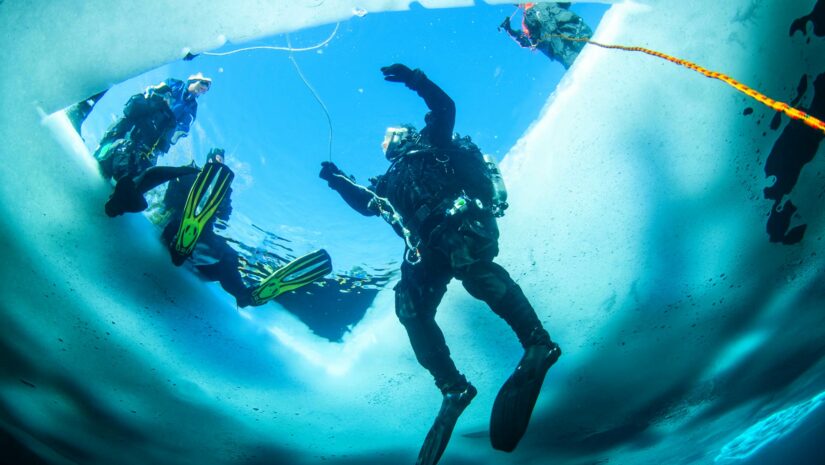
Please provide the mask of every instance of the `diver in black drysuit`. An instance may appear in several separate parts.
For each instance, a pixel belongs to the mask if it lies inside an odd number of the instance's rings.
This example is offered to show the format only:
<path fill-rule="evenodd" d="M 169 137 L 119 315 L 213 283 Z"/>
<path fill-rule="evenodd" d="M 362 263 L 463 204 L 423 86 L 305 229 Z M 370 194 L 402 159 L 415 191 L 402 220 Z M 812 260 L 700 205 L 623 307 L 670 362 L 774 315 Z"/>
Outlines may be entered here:
<path fill-rule="evenodd" d="M 233 190 L 229 187 L 222 201 L 213 215 L 204 226 L 193 253 L 193 259 L 196 267 L 206 280 L 219 282 L 224 290 L 234 296 L 239 307 L 251 305 L 251 290 L 244 284 L 240 271 L 240 261 L 238 252 L 229 245 L 226 239 L 214 232 L 216 220 L 229 221 L 232 211 L 231 195 Z M 171 244 L 177 234 L 188 195 L 201 169 L 195 167 L 196 171 L 190 175 L 185 175 L 170 181 L 163 199 L 163 206 L 172 213 L 161 235 L 166 245 Z M 223 163 L 224 149 L 211 149 L 207 157 L 207 162 Z"/>
<path fill-rule="evenodd" d="M 403 237 L 409 233 L 400 281 L 395 288 L 397 316 L 405 328 L 419 363 L 431 372 L 444 397 L 440 412 L 424 443 L 418 458 L 418 464 L 435 464 L 444 451 L 457 419 L 478 392 L 455 367 L 441 330 L 434 319 L 437 308 L 452 278 L 457 278 L 472 296 L 483 301 L 513 329 L 526 352 L 519 366 L 529 377 L 512 377 L 502 390 L 509 392 L 505 404 L 515 398 L 518 405 L 503 405 L 504 413 L 493 411 L 492 446 L 502 450 L 512 450 L 524 432 L 545 374 L 561 353 L 557 344 L 553 343 L 521 289 L 503 268 L 492 260 L 497 256 L 499 233 L 495 218 L 489 207 L 492 203 L 493 190 L 480 151 L 466 138 L 454 138 L 455 104 L 450 97 L 419 70 L 396 64 L 382 69 L 386 80 L 403 83 L 422 97 L 430 110 L 425 117 L 426 126 L 418 133 L 411 127 L 391 128 L 385 141 L 386 155 L 392 164 L 385 174 L 372 179 L 369 190 L 358 185 L 331 162 L 323 162 L 320 176 L 354 209 L 364 215 L 392 216 L 392 207 L 402 218 L 392 226 Z M 461 202 L 464 198 L 464 208 L 456 208 Z"/>

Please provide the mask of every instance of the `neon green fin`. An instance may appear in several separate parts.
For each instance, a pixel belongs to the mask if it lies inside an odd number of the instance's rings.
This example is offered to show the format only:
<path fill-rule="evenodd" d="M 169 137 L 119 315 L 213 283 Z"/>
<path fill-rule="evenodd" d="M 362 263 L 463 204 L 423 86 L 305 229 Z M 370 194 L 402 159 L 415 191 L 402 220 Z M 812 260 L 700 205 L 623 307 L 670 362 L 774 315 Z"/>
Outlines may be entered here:
<path fill-rule="evenodd" d="M 277 269 L 252 291 L 252 299 L 253 305 L 261 305 L 275 298 L 283 293 L 297 289 L 313 282 L 332 272 L 332 263 L 329 255 L 323 248 L 296 259 Z"/>
<path fill-rule="evenodd" d="M 198 176 L 189 192 L 177 233 L 170 249 L 173 263 L 180 266 L 191 254 L 204 228 L 216 212 L 227 193 L 235 174 L 227 167 L 222 164 L 210 162 L 206 164 Z"/>

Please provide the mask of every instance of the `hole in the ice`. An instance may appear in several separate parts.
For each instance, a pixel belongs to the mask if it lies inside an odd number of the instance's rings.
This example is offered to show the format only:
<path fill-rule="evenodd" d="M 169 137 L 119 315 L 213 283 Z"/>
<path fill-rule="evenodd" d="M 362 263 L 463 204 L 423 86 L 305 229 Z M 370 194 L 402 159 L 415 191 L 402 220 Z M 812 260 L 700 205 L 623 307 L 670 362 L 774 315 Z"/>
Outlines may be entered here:
<path fill-rule="evenodd" d="M 401 85 L 385 82 L 378 68 L 397 62 L 421 69 L 453 98 L 457 105 L 456 132 L 470 136 L 484 151 L 500 161 L 537 117 L 565 71 L 564 66 L 537 51 L 522 47 L 499 27 L 510 16 L 514 32 L 521 28 L 521 17 L 512 4 L 466 8 L 426 9 L 415 1 L 408 12 L 375 13 L 356 7 L 350 20 L 242 44 L 227 43 L 211 55 L 186 48 L 181 53 L 190 59 L 174 62 L 114 86 L 105 93 L 69 110 L 91 153 L 109 126 L 121 116 L 127 99 L 168 78 L 184 79 L 200 71 L 213 80 L 210 90 L 198 100 L 197 116 L 188 134 L 158 160 L 158 165 L 179 166 L 193 162 L 202 167 L 210 148 L 224 148 L 226 163 L 234 172 L 231 220 L 217 222 L 215 230 L 240 257 L 243 278 L 249 287 L 270 270 L 312 250 L 324 247 L 332 257 L 334 272 L 318 282 L 279 296 L 275 301 L 302 320 L 315 334 L 337 342 L 362 319 L 378 291 L 395 277 L 403 254 L 403 242 L 379 219 L 362 217 L 348 208 L 317 176 L 321 162 L 331 160 L 361 182 L 388 169 L 380 145 L 386 127 L 408 122 L 421 129 L 426 108 L 421 99 Z M 574 4 L 571 8 L 594 30 L 608 6 L 599 4 Z M 164 185 L 146 195 L 150 205 L 145 215 L 162 228 Z M 305 53 L 283 51 L 285 47 L 309 50 Z M 269 46 L 226 55 L 232 50 Z M 254 312 L 277 311 L 263 306 Z"/>

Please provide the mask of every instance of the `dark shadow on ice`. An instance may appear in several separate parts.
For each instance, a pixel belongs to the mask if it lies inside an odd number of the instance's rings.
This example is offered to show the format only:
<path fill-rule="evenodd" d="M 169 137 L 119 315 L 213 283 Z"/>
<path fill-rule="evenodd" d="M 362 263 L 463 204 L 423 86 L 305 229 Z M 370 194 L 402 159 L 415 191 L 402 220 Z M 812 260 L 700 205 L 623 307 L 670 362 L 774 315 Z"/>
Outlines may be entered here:
<path fill-rule="evenodd" d="M 798 243 L 804 236 L 806 225 L 791 227 L 791 220 L 797 208 L 790 200 L 783 201 L 793 190 L 805 165 L 815 158 L 824 134 L 797 120 L 791 120 L 775 143 L 766 161 L 765 172 L 767 177 L 776 177 L 773 185 L 764 189 L 764 197 L 774 202 L 766 228 L 771 242 L 778 242 L 788 245 Z M 819 118 L 825 118 L 825 74 L 820 74 L 814 82 L 814 96 L 808 113 Z M 804 80 L 800 84 L 800 89 L 804 92 L 802 85 Z M 799 95 L 795 101 L 800 100 Z"/>
<path fill-rule="evenodd" d="M 318 283 L 278 296 L 277 303 L 296 316 L 313 331 L 313 333 L 332 342 L 342 342 L 342 337 L 361 321 L 377 294 L 379 289 L 361 287 L 351 288 L 344 277 L 339 276 L 337 280 L 327 278 Z"/>
<path fill-rule="evenodd" d="M 820 37 L 825 36 L 825 1 L 821 0 L 818 0 L 811 13 L 794 20 L 791 25 L 789 35 L 793 36 L 796 32 L 800 32 L 804 35 L 807 35 L 807 25 L 809 22 L 813 22 L 813 30 L 814 34 Z"/>
<path fill-rule="evenodd" d="M 0 429 L 0 450 L 4 451 L 0 457 L 0 465 L 19 465 L 23 464 L 30 465 L 48 465 L 48 462 L 43 460 L 10 434 Z"/>

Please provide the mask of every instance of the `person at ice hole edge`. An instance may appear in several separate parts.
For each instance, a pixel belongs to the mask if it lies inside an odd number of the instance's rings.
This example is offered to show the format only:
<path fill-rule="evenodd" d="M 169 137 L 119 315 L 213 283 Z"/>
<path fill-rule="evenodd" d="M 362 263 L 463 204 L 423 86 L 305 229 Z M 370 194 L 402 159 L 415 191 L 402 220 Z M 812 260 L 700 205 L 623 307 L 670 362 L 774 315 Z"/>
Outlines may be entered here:
<path fill-rule="evenodd" d="M 400 281 L 395 288 L 397 316 L 407 332 L 417 359 L 432 375 L 443 396 L 442 405 L 419 453 L 417 464 L 436 464 L 443 454 L 458 418 L 478 392 L 456 368 L 442 332 L 434 320 L 437 308 L 452 278 L 458 278 L 470 295 L 484 302 L 512 328 L 525 350 L 520 362 L 497 396 L 491 417 L 491 443 L 497 450 L 512 451 L 524 434 L 546 373 L 561 355 L 560 347 L 552 341 L 521 289 L 501 266 L 493 261 L 499 251 L 496 219 L 507 206 L 503 182 L 492 158 L 485 156 L 469 138 L 453 135 L 456 108 L 453 100 L 420 70 L 412 70 L 401 63 L 381 68 L 386 81 L 403 83 L 422 98 L 430 111 L 425 116 L 425 126 L 420 132 L 410 125 L 388 128 L 382 147 L 390 165 L 385 174 L 372 178 L 370 187 L 360 186 L 331 162 L 323 162 L 320 175 L 356 211 L 366 216 L 381 215 L 406 242 Z"/>
<path fill-rule="evenodd" d="M 123 115 L 107 130 L 94 154 L 104 178 L 116 180 L 115 190 L 106 205 L 106 215 L 113 217 L 128 212 L 139 212 L 147 208 L 144 194 L 153 188 L 176 177 L 197 172 L 193 167 L 156 167 L 158 157 L 166 153 L 179 139 L 187 134 L 197 112 L 197 97 L 207 92 L 211 86 L 211 80 L 200 73 L 190 76 L 186 82 L 170 78 L 156 86 L 151 86 L 143 93 L 134 95 L 126 102 Z"/>
<path fill-rule="evenodd" d="M 499 30 L 504 29 L 521 47 L 539 50 L 552 60 L 558 61 L 568 70 L 585 45 L 584 41 L 572 41 L 558 36 L 580 39 L 590 39 L 592 35 L 592 30 L 581 17 L 569 10 L 571 3 L 561 3 L 549 2 L 547 3 L 526 3 L 517 5 L 523 11 L 521 30 L 514 30 L 511 26 L 510 17 L 506 17 L 499 26 Z"/>

